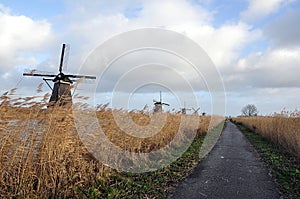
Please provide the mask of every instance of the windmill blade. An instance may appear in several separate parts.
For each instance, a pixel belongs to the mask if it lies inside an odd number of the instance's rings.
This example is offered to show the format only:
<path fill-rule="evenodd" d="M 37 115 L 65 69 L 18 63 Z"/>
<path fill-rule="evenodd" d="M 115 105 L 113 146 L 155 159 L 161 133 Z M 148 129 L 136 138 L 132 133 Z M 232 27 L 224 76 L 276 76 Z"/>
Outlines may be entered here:
<path fill-rule="evenodd" d="M 160 90 L 160 102 L 162 102 L 162 92 Z"/>
<path fill-rule="evenodd" d="M 94 76 L 78 75 L 65 75 L 66 77 L 75 78 L 79 78 L 92 79 L 96 79 L 96 77 Z"/>
<path fill-rule="evenodd" d="M 67 44 L 63 44 L 62 47 L 61 57 L 60 62 L 59 69 L 59 73 L 62 73 L 62 68 L 63 64 L 64 56 L 66 45 Z"/>
<path fill-rule="evenodd" d="M 69 58 L 70 46 L 69 44 L 65 44 L 65 49 L 63 63 L 63 67 L 65 72 L 69 71 L 68 70 L 68 62 Z"/>
<path fill-rule="evenodd" d="M 34 76 L 47 77 L 55 77 L 56 75 L 49 74 L 45 74 L 31 73 L 23 73 L 23 76 Z"/>
<path fill-rule="evenodd" d="M 166 103 L 162 103 L 162 105 L 170 106 L 170 105 Z"/>
<path fill-rule="evenodd" d="M 200 109 L 200 107 L 196 109 L 194 108 L 192 108 L 194 112 L 194 114 L 198 113 L 198 112 Z"/>
<path fill-rule="evenodd" d="M 8 94 L 9 92 L 10 91 L 7 91 L 1 95 L 4 96 Z"/>

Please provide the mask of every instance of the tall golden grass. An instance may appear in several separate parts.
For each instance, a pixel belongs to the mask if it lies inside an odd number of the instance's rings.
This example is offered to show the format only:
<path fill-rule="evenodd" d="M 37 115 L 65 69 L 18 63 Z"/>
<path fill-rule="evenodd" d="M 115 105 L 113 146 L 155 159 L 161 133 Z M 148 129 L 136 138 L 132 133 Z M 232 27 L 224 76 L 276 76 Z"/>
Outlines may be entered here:
<path fill-rule="evenodd" d="M 113 172 L 116 172 L 95 159 L 87 150 L 78 137 L 75 127 L 71 107 L 60 107 L 56 106 L 48 109 L 43 108 L 47 105 L 48 94 L 41 97 L 11 98 L 14 91 L 13 89 L 9 94 L 0 97 L 0 196 L 8 198 L 17 197 L 25 198 L 76 197 L 76 189 L 92 187 L 97 179 L 103 180 Z M 104 105 L 98 109 L 96 114 L 107 137 L 116 145 L 127 150 L 137 152 L 147 152 L 161 148 L 170 142 L 177 132 L 181 115 L 178 113 L 161 113 L 166 115 L 166 121 L 162 129 L 154 136 L 147 138 L 140 138 L 130 137 L 119 128 L 114 120 L 113 114 L 123 114 L 122 111 L 113 110 Z M 134 122 L 140 126 L 147 125 L 149 121 L 149 113 L 142 111 L 131 111 L 129 114 Z M 198 129 L 188 129 L 187 130 L 196 130 L 199 135 L 203 134 L 208 130 L 211 116 L 200 117 Z M 224 118 L 215 117 L 214 122 L 215 126 Z"/>
<path fill-rule="evenodd" d="M 242 123 L 252 130 L 266 138 L 272 141 L 273 143 L 278 144 L 285 148 L 291 153 L 292 153 L 300 158 L 300 112 L 298 111 L 290 112 L 284 111 L 279 114 L 275 114 L 271 116 L 242 117 L 234 118 L 235 121 Z"/>

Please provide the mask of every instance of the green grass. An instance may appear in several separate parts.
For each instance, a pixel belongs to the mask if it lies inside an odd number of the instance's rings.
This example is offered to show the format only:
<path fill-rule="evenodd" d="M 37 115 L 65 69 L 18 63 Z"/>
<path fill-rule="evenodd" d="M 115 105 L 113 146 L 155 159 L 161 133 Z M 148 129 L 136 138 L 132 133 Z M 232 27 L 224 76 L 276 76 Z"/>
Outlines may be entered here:
<path fill-rule="evenodd" d="M 121 173 L 115 172 L 115 174 L 108 176 L 103 180 L 96 180 L 96 186 L 89 188 L 82 188 L 77 190 L 80 196 L 88 198 L 165 198 L 167 195 L 177 183 L 183 180 L 200 160 L 198 153 L 204 138 L 204 136 L 195 138 L 188 150 L 176 161 L 167 167 L 156 171 L 138 174 L 124 173 L 126 172 Z"/>
<path fill-rule="evenodd" d="M 151 172 L 143 173 L 139 174 L 135 174 L 123 172 L 116 172 L 112 175 L 107 176 L 105 179 L 101 180 L 97 179 L 96 182 L 96 186 L 92 187 L 85 187 L 77 188 L 77 192 L 81 198 L 166 198 L 168 193 L 174 190 L 176 186 L 188 176 L 195 167 L 201 160 L 199 156 L 199 152 L 203 142 L 206 135 L 196 136 L 192 143 L 188 149 L 183 155 L 174 162 L 167 167 Z M 225 126 L 223 122 L 214 128 L 220 128 L 221 126 Z"/>
<path fill-rule="evenodd" d="M 178 159 L 170 165 L 162 169 L 156 171 L 138 174 L 127 173 L 123 172 L 115 172 L 115 174 L 108 176 L 102 180 L 96 179 L 96 186 L 88 188 L 84 187 L 80 188 L 77 188 L 77 192 L 81 197 L 86 198 L 166 198 L 167 194 L 174 189 L 174 187 L 188 175 L 194 167 L 198 164 L 200 160 L 199 155 L 199 151 L 205 136 L 200 136 L 195 138 L 188 150 Z"/>
<path fill-rule="evenodd" d="M 265 138 L 258 134 L 257 134 L 244 126 L 240 123 L 235 123 L 248 139 L 253 146 L 255 147 L 263 161 L 268 165 L 276 179 L 276 181 L 282 193 L 282 198 L 300 198 L 300 159 L 286 151 L 284 148 L 271 142 Z"/>

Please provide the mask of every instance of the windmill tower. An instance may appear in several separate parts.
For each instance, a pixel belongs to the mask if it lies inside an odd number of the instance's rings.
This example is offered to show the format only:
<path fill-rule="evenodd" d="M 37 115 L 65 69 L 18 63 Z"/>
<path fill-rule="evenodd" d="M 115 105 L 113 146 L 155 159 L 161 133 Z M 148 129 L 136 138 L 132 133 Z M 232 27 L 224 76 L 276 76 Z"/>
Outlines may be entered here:
<path fill-rule="evenodd" d="M 27 73 L 23 73 L 23 76 L 31 76 L 48 77 L 42 79 L 45 81 L 52 91 L 52 93 L 49 101 L 50 105 L 50 106 L 59 103 L 59 105 L 64 105 L 72 103 L 71 88 L 72 82 L 73 84 L 74 79 L 82 78 L 89 79 L 96 79 L 96 77 L 92 76 L 79 75 L 65 74 L 63 72 L 63 67 L 65 52 L 66 44 L 63 44 L 62 46 L 61 59 L 60 57 L 59 73 L 56 75 L 45 74 L 33 73 L 35 72 Z M 55 83 L 54 84 L 53 89 L 47 81 L 51 81 Z"/>
<path fill-rule="evenodd" d="M 181 113 L 185 115 L 187 113 L 185 112 L 191 110 L 192 109 L 187 109 L 186 107 L 186 103 L 184 101 L 184 106 L 185 107 L 181 108 Z"/>
<path fill-rule="evenodd" d="M 154 112 L 162 112 L 162 106 L 164 105 L 169 106 L 169 104 L 162 102 L 162 94 L 160 90 L 160 100 L 159 101 L 153 100 L 154 104 Z"/>

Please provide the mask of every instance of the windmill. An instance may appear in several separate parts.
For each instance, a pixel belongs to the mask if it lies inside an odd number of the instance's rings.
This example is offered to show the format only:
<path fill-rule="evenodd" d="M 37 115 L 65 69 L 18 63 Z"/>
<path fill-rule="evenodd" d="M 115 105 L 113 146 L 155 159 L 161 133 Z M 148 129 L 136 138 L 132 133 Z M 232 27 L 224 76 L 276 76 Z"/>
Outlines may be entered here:
<path fill-rule="evenodd" d="M 198 111 L 200 110 L 200 107 L 196 108 L 198 109 L 192 108 L 194 112 L 193 114 L 196 115 L 198 115 Z"/>
<path fill-rule="evenodd" d="M 164 105 L 169 106 L 169 104 L 162 102 L 162 94 L 160 90 L 160 101 L 153 100 L 154 104 L 154 112 L 162 112 L 162 106 Z"/>
<path fill-rule="evenodd" d="M 85 79 L 96 79 L 96 77 L 92 76 L 79 75 L 65 74 L 63 72 L 63 68 L 64 58 L 65 54 L 66 44 L 63 44 L 62 46 L 61 59 L 60 57 L 59 73 L 56 75 L 48 74 L 44 74 L 36 73 L 35 73 L 34 69 L 32 72 L 28 73 L 23 73 L 23 76 L 30 76 L 47 77 L 43 79 L 50 88 L 52 92 L 49 102 L 50 102 L 50 105 L 55 105 L 53 104 L 59 103 L 59 105 L 64 105 L 72 103 L 71 88 L 72 83 L 77 80 L 73 80 L 75 79 L 83 78 Z M 51 81 L 55 83 L 54 84 L 53 89 L 47 81 Z"/>
<path fill-rule="evenodd" d="M 186 107 L 186 103 L 184 101 L 184 106 L 185 107 L 181 108 L 181 113 L 185 115 L 187 113 L 185 112 L 191 110 L 192 109 L 187 109 Z"/>

